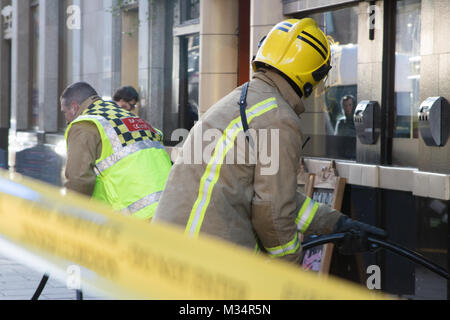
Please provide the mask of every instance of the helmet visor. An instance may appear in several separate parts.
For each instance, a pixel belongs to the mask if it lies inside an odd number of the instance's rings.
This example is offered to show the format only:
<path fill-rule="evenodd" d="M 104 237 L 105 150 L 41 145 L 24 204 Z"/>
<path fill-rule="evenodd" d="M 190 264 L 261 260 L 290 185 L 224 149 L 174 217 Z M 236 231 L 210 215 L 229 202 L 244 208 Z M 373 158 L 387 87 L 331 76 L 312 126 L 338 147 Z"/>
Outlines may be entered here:
<path fill-rule="evenodd" d="M 317 82 L 319 82 L 325 78 L 328 74 L 332 67 L 330 64 L 325 64 L 323 65 L 312 73 L 313 79 Z"/>

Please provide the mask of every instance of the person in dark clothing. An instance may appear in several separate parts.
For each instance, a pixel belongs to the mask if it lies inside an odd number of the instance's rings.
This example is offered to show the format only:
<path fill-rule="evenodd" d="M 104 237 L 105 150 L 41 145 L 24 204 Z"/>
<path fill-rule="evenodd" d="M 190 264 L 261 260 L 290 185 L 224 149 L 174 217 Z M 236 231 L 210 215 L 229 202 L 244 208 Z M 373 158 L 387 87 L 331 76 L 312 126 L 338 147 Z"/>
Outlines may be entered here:
<path fill-rule="evenodd" d="M 355 98 L 351 95 L 345 95 L 341 100 L 341 107 L 344 112 L 345 116 L 341 117 L 338 121 L 336 127 L 335 136 L 355 136 L 356 134 L 353 115 L 356 107 Z"/>

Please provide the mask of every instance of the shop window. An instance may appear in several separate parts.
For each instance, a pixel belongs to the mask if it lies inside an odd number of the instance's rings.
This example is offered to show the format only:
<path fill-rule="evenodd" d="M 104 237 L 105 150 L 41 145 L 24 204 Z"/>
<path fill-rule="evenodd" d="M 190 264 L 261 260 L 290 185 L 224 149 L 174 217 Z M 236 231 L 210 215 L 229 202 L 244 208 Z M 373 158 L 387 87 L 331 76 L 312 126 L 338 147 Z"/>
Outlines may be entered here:
<path fill-rule="evenodd" d="M 421 25 L 421 0 L 401 0 L 397 2 L 397 20 L 395 60 L 395 102 L 396 110 L 395 133 L 395 138 L 418 138 L 418 119 L 417 115 L 420 104 L 420 70 L 421 64 L 420 47 Z"/>
<path fill-rule="evenodd" d="M 200 0 L 181 0 L 180 3 L 180 22 L 183 23 L 190 21 L 199 19 L 200 13 Z"/>
<path fill-rule="evenodd" d="M 198 119 L 199 87 L 199 34 L 194 34 L 181 37 L 180 70 L 180 104 L 182 108 L 180 111 L 180 127 L 190 130 Z"/>
<path fill-rule="evenodd" d="M 341 9 L 315 14 L 309 16 L 315 20 L 330 40 L 332 55 L 332 69 L 327 77 L 315 90 L 312 96 L 304 100 L 306 111 L 301 117 L 304 134 L 311 137 L 311 141 L 304 150 L 304 154 L 310 156 L 323 156 L 335 158 L 355 160 L 356 156 L 356 136 L 353 118 L 353 114 L 357 104 L 358 84 L 358 7 L 349 7 Z"/>
<path fill-rule="evenodd" d="M 417 153 L 419 141 L 418 136 L 418 111 L 421 103 L 420 99 L 421 63 L 420 47 L 421 47 L 421 0 L 400 0 L 395 3 L 396 16 L 395 52 L 393 57 L 395 64 L 395 73 L 394 77 L 395 83 L 393 99 L 391 103 L 395 108 L 392 113 L 393 132 L 392 151 L 392 164 L 400 166 L 414 167 L 418 167 L 418 157 Z"/>
<path fill-rule="evenodd" d="M 177 1 L 173 2 L 173 24 L 172 35 L 172 62 L 171 66 L 172 70 L 171 87 L 171 108 L 165 110 L 165 131 L 166 143 L 170 145 L 175 145 L 184 139 L 177 134 L 172 137 L 173 133 L 178 129 L 185 129 L 190 130 L 198 120 L 199 114 L 199 78 L 200 40 L 199 7 L 199 1 L 192 0 L 190 1 Z"/>

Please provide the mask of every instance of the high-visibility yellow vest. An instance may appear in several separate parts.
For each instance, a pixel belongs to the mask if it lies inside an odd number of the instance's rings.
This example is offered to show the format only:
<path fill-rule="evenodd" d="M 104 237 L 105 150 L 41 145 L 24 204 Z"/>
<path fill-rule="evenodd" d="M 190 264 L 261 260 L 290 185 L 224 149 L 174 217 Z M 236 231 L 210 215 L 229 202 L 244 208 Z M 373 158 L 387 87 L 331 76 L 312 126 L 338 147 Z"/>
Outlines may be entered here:
<path fill-rule="evenodd" d="M 110 204 L 114 210 L 121 211 L 143 220 L 150 219 L 153 215 L 167 180 L 172 164 L 169 156 L 162 144 L 162 136 L 161 132 L 151 127 L 147 122 L 133 114 L 119 107 L 115 103 L 97 100 L 69 125 L 66 131 L 66 139 L 72 125 L 83 121 L 93 122 L 97 127 L 101 136 L 102 150 L 100 158 L 96 160 L 94 170 L 97 176 L 95 187 L 92 197 Z"/>

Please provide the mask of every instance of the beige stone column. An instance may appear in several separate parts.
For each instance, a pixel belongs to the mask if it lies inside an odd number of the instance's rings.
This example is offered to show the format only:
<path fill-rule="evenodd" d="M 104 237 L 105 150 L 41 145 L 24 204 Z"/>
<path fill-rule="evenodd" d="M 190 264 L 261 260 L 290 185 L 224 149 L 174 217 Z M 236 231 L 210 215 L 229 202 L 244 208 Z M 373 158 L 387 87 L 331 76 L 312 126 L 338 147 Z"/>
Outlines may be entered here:
<path fill-rule="evenodd" d="M 200 114 L 204 113 L 215 103 L 230 92 L 237 86 L 238 72 L 238 42 L 239 0 L 201 0 L 200 5 L 200 77 L 199 98 Z"/>
<path fill-rule="evenodd" d="M 375 40 L 369 40 L 369 27 L 368 22 L 370 18 L 369 15 L 369 2 L 363 2 L 359 4 L 358 31 L 358 94 L 357 101 L 368 100 L 378 101 L 381 105 L 382 95 L 382 79 L 383 57 L 383 24 L 381 20 L 375 24 Z M 382 18 L 381 15 L 383 11 L 383 1 L 377 1 L 376 6 L 378 7 L 377 14 L 377 18 Z"/>
<path fill-rule="evenodd" d="M 263 37 L 271 30 L 274 25 L 283 20 L 287 18 L 283 14 L 283 7 L 282 0 L 251 0 L 251 10 L 250 33 L 250 55 L 251 59 L 255 56 L 258 50 L 258 44 Z"/>

